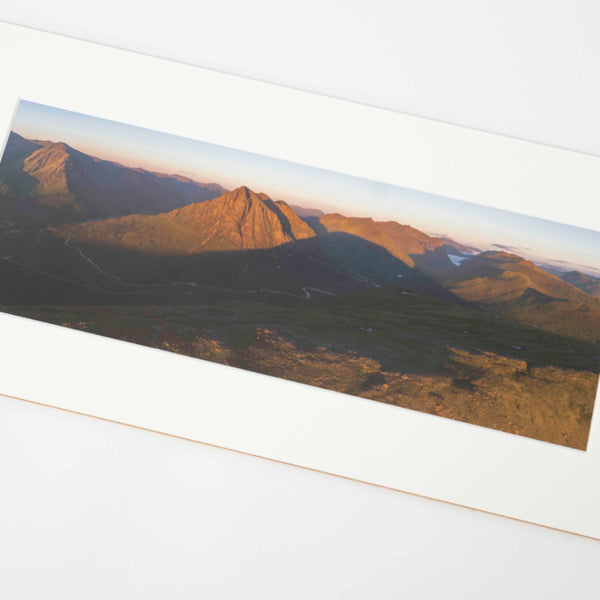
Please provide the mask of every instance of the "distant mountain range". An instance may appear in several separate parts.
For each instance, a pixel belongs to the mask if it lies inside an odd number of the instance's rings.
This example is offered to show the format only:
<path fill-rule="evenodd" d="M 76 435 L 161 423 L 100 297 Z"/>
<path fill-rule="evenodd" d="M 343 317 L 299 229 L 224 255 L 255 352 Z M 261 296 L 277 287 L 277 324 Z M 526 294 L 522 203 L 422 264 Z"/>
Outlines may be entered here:
<path fill-rule="evenodd" d="M 410 226 L 391 221 L 382 222 L 288 205 L 243 186 L 229 192 L 217 184 L 203 184 L 184 177 L 150 172 L 91 157 L 63 143 L 30 141 L 12 132 L 0 166 L 0 224 L 3 228 L 38 227 L 35 244 L 38 251 L 30 266 L 51 274 L 66 260 L 88 260 L 76 267 L 85 280 L 87 268 L 94 282 L 109 264 L 114 281 L 165 282 L 176 281 L 231 290 L 266 290 L 302 296 L 310 287 L 320 293 L 339 294 L 381 286 L 403 286 L 407 293 L 419 293 L 442 300 L 482 308 L 541 329 L 588 341 L 600 339 L 600 281 L 574 271 L 559 278 L 517 255 L 502 251 L 482 252 L 446 237 L 433 237 Z M 71 252 L 66 259 L 65 245 L 77 248 L 81 256 Z"/>

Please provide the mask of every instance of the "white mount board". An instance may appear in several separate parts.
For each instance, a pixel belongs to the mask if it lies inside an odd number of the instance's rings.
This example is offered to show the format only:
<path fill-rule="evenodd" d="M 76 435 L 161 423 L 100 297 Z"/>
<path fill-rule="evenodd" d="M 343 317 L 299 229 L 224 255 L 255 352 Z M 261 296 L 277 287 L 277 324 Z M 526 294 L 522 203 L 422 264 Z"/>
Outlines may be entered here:
<path fill-rule="evenodd" d="M 595 411 L 587 453 L 576 451 L 317 389 L 1 314 L 0 325 L 6 343 L 2 349 L 3 376 L 0 393 L 271 458 L 594 537 L 600 537 L 598 415 Z M 0 122 L 6 135 L 19 98 L 184 136 L 588 228 L 600 229 L 596 198 L 600 190 L 600 159 L 593 157 L 486 134 L 264 84 L 7 25 L 0 26 L 0 45 L 8 59 L 0 104 Z"/>

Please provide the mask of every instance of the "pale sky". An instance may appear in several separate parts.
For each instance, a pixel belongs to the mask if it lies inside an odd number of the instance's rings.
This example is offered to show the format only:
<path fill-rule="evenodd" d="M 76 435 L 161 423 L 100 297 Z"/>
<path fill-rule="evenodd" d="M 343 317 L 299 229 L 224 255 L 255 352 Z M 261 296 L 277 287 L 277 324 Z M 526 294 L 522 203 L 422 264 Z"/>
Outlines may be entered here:
<path fill-rule="evenodd" d="M 326 212 L 337 212 L 350 216 L 370 216 L 377 220 L 392 220 L 411 225 L 430 234 L 448 235 L 457 241 L 484 249 L 499 250 L 497 244 L 537 262 L 554 262 L 558 266 L 567 263 L 572 267 L 600 277 L 600 232 L 588 230 L 417 191 L 293 163 L 67 111 L 21 100 L 12 129 L 26 138 L 64 142 L 77 149 L 97 157 L 165 173 L 182 174 L 198 181 L 219 183 L 230 190 L 243 184 L 257 192 L 264 192 L 273 198 L 308 207 L 320 208 Z"/>

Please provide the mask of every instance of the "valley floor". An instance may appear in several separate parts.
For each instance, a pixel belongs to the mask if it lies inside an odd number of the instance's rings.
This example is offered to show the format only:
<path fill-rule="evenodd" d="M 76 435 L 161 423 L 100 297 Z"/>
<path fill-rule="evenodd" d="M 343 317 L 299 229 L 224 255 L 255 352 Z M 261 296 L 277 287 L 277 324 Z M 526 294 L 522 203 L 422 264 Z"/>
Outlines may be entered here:
<path fill-rule="evenodd" d="M 264 302 L 232 301 L 201 306 L 43 306 L 3 307 L 7 312 L 278 377 L 579 449 L 586 448 L 598 377 L 595 367 L 598 347 L 534 329 L 479 311 L 469 310 L 447 303 L 388 288 L 309 302 L 300 301 Z"/>

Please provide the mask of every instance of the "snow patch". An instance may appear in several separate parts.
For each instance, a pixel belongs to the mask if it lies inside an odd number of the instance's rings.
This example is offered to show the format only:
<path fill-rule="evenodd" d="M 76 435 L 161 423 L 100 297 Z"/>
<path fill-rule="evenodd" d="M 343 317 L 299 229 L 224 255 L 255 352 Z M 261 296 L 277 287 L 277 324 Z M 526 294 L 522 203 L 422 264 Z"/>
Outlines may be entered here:
<path fill-rule="evenodd" d="M 470 258 L 470 256 L 461 256 L 452 254 L 448 254 L 448 258 L 450 259 L 454 266 L 460 266 L 462 263 Z"/>

